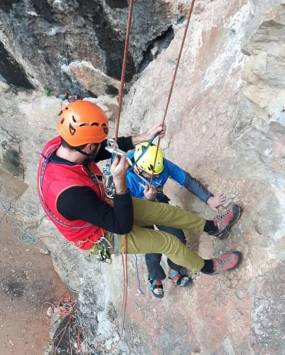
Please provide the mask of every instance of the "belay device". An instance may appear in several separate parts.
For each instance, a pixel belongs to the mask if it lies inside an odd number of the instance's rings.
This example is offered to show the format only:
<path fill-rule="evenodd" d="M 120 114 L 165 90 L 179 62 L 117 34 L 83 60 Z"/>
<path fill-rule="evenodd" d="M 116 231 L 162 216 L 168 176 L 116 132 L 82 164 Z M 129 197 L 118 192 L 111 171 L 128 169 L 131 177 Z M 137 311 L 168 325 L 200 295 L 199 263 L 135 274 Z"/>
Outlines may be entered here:
<path fill-rule="evenodd" d="M 113 178 L 111 171 L 111 165 L 115 155 L 126 156 L 127 156 L 127 153 L 120 149 L 119 148 L 117 143 L 115 139 L 111 138 L 107 139 L 107 144 L 105 149 L 112 154 L 112 157 L 110 161 L 104 166 L 103 171 L 103 181 L 107 197 L 112 198 L 114 197 L 115 193 L 115 188 Z"/>

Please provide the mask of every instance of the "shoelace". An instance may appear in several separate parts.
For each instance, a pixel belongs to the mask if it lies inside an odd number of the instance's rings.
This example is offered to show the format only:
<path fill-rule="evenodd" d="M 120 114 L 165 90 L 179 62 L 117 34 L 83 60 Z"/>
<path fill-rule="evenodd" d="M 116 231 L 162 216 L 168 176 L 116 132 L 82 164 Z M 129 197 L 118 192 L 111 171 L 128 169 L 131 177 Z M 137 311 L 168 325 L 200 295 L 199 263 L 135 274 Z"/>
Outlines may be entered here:
<path fill-rule="evenodd" d="M 222 258 L 221 256 L 220 258 L 216 258 L 215 260 L 217 264 L 216 271 L 220 265 L 221 268 L 222 267 L 228 262 L 228 257 Z"/>
<path fill-rule="evenodd" d="M 220 228 L 225 226 L 224 219 L 227 215 L 228 215 L 233 211 L 230 209 L 228 210 L 223 213 L 220 211 L 214 219 L 214 221 L 213 219 L 215 225 L 220 229 Z"/>
<path fill-rule="evenodd" d="M 222 265 L 222 266 L 228 261 L 225 259 L 221 258 L 217 258 L 216 261 L 218 265 Z"/>

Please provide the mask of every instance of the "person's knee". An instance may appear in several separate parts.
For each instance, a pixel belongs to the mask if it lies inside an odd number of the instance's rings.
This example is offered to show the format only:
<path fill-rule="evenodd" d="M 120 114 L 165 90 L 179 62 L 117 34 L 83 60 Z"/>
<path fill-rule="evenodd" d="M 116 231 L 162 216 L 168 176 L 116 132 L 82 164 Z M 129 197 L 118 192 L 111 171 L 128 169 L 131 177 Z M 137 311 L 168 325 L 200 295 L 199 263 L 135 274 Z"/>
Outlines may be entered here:
<path fill-rule="evenodd" d="M 186 244 L 186 240 L 184 232 L 180 229 L 176 229 L 175 232 L 175 234 L 174 234 L 178 240 L 179 240 L 184 244 Z"/>
<path fill-rule="evenodd" d="M 158 226 L 159 230 L 163 231 L 174 236 L 184 244 L 186 244 L 186 240 L 185 235 L 182 229 L 175 228 L 171 227 L 163 226 Z"/>
<path fill-rule="evenodd" d="M 185 246 L 184 245 L 178 238 L 171 234 L 165 233 L 165 254 L 177 254 L 182 247 L 182 250 Z"/>
<path fill-rule="evenodd" d="M 150 263 L 159 262 L 160 262 L 162 255 L 163 254 L 155 253 L 149 253 L 145 255 L 145 258 L 146 262 Z"/>

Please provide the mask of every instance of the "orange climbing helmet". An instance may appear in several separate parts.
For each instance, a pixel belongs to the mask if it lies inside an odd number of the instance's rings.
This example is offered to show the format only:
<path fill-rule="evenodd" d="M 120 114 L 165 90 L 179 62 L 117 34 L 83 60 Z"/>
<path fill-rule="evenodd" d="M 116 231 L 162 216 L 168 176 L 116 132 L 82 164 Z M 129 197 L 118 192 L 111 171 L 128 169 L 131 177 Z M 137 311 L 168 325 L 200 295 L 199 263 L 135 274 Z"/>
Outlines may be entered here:
<path fill-rule="evenodd" d="M 76 147 L 90 143 L 99 143 L 106 139 L 108 132 L 108 118 L 101 108 L 95 104 L 84 100 L 77 100 L 70 103 L 59 113 L 56 128 L 60 136 L 71 146 Z"/>

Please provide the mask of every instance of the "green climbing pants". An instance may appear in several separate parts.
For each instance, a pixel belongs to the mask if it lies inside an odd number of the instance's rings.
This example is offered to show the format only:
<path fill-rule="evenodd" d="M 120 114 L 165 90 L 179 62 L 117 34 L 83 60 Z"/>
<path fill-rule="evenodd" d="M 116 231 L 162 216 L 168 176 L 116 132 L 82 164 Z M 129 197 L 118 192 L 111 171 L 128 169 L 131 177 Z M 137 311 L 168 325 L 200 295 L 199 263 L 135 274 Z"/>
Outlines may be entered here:
<path fill-rule="evenodd" d="M 202 233 L 205 223 L 204 219 L 193 213 L 177 207 L 172 206 L 168 204 L 137 199 L 133 198 L 134 216 L 134 226 L 130 233 L 119 238 L 119 251 L 124 253 L 124 238 L 127 238 L 127 253 L 133 254 L 159 253 L 166 256 L 175 263 L 189 269 L 193 272 L 199 272 L 204 265 L 203 259 L 195 253 L 191 251 L 181 242 L 174 236 L 165 232 L 146 228 L 142 227 L 156 224 L 185 229 L 196 234 Z"/>

